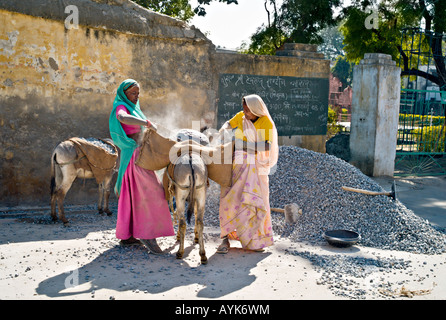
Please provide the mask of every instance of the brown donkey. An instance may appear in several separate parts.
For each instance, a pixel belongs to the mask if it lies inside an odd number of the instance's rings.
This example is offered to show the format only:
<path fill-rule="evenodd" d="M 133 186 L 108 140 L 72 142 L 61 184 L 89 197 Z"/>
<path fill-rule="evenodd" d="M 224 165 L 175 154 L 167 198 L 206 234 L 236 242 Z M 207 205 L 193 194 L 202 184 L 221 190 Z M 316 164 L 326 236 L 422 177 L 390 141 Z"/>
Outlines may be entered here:
<path fill-rule="evenodd" d="M 59 216 L 64 225 L 68 225 L 68 221 L 65 217 L 63 203 L 66 195 L 76 178 L 81 178 L 86 179 L 95 178 L 99 185 L 98 211 L 102 214 L 104 211 L 108 215 L 113 214 L 109 209 L 110 186 L 113 176 L 116 171 L 116 167 L 118 156 L 118 151 L 110 139 L 101 140 L 93 138 L 84 139 L 82 138 L 73 138 L 59 143 L 53 151 L 51 159 L 51 216 L 53 221 L 57 221 L 56 206 L 56 201 L 59 209 Z M 90 148 L 106 148 L 98 153 L 103 157 L 95 161 L 105 163 L 111 168 L 102 169 L 92 163 L 87 158 L 79 149 L 79 140 L 82 144 L 83 139 L 90 145 Z"/>

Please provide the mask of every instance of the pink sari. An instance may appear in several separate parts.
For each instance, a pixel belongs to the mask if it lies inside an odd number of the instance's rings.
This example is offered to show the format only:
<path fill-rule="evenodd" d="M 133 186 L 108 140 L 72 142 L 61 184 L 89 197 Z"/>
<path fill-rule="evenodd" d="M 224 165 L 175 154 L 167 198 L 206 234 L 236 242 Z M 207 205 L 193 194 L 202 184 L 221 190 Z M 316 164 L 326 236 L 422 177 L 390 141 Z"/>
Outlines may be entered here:
<path fill-rule="evenodd" d="M 152 239 L 160 237 L 175 235 L 171 217 L 167 201 L 166 201 L 163 187 L 159 179 L 153 171 L 143 169 L 134 163 L 139 154 L 140 148 L 137 148 L 134 153 L 126 170 L 123 177 L 120 196 L 118 202 L 118 213 L 116 229 L 116 238 L 124 240 L 133 237 L 139 239 Z"/>

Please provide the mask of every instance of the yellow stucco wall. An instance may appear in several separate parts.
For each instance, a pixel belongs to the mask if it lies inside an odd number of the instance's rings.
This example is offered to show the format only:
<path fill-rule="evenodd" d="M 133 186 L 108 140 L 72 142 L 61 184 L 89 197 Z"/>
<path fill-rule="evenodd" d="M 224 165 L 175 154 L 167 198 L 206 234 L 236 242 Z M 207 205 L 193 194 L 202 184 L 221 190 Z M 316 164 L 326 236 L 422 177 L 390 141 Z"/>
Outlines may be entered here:
<path fill-rule="evenodd" d="M 191 120 L 199 120 L 206 115 L 211 106 L 209 95 L 211 83 L 204 84 L 200 78 L 207 78 L 210 66 L 207 53 L 209 44 L 201 43 L 197 44 L 189 39 L 183 41 L 148 37 L 112 30 L 85 27 L 80 25 L 78 29 L 66 29 L 62 21 L 56 21 L 4 10 L 0 10 L 0 119 L 0 141 L 0 177 L 1 181 L 0 202 L 10 205 L 32 201 L 36 198 L 46 200 L 49 188 L 50 157 L 53 149 L 59 142 L 73 136 L 108 138 L 108 119 L 117 87 L 125 78 L 135 78 L 141 85 L 140 103 L 144 114 L 168 128 L 190 127 Z M 92 185 L 85 192 L 96 194 L 96 185 Z M 193 67 L 189 64 L 195 61 L 199 67 Z"/>
<path fill-rule="evenodd" d="M 50 158 L 54 147 L 61 141 L 74 136 L 105 138 L 109 136 L 108 120 L 117 87 L 125 78 L 133 78 L 141 84 L 140 106 L 146 115 L 161 126 L 171 129 L 192 127 L 192 121 L 199 121 L 201 125 L 211 126 L 215 124 L 218 93 L 219 73 L 229 73 L 328 78 L 329 74 L 328 60 L 307 58 L 259 56 L 228 53 L 217 53 L 213 44 L 198 30 L 190 27 L 180 21 L 135 7 L 127 8 L 111 5 L 112 16 L 123 13 L 121 24 L 116 25 L 111 17 L 90 15 L 89 20 L 75 29 L 65 29 L 63 16 L 42 18 L 32 14 L 19 13 L 30 9 L 18 3 L 18 10 L 0 10 L 0 208 L 7 206 L 49 204 Z M 97 192 L 96 183 L 78 181 L 68 193 L 67 203 L 94 203 Z M 324 153 L 324 136 L 300 136 L 293 144 Z M 91 8 L 98 10 L 107 9 L 102 1 L 91 0 Z M 57 13 L 48 0 L 48 7 L 53 15 Z"/>
<path fill-rule="evenodd" d="M 101 31 L 89 31 L 85 28 L 66 30 L 63 24 L 59 22 L 0 10 L 0 23 L 2 27 L 1 37 L 0 68 L 3 81 L 0 85 L 3 97 L 16 96 L 23 98 L 28 94 L 36 94 L 46 97 L 52 97 L 63 91 L 64 95 L 73 95 L 89 88 L 94 88 L 94 93 L 101 93 L 112 94 L 115 89 L 115 81 L 126 76 L 129 72 L 129 68 L 132 58 L 132 51 L 126 41 L 126 35 Z M 100 33 L 100 39 L 96 38 L 93 34 L 95 32 Z"/>

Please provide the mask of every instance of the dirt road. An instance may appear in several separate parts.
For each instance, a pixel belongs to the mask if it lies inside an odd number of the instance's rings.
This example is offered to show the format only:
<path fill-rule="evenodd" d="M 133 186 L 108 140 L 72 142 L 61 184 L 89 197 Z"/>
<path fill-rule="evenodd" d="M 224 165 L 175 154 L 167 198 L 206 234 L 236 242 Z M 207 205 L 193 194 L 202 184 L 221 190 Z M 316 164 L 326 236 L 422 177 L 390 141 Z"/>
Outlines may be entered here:
<path fill-rule="evenodd" d="M 141 246 L 120 247 L 114 233 L 116 217 L 105 217 L 88 210 L 78 212 L 74 211 L 67 214 L 72 226 L 66 228 L 60 223 L 54 224 L 50 223 L 49 215 L 34 214 L 0 219 L 0 299 L 98 299 L 102 300 L 145 299 L 155 300 L 162 299 L 176 300 L 191 299 L 213 300 L 218 299 L 242 300 L 351 299 L 446 299 L 446 255 L 423 255 L 404 252 L 380 250 L 356 245 L 349 248 L 336 248 L 326 244 L 317 245 L 303 242 L 292 242 L 286 238 L 276 238 L 274 246 L 261 253 L 245 251 L 232 242 L 233 247 L 227 255 L 216 254 L 216 248 L 219 243 L 219 230 L 205 228 L 206 251 L 209 261 L 206 266 L 199 263 L 198 245 L 193 245 L 192 226 L 187 234 L 185 256 L 183 260 L 174 259 L 178 245 L 173 237 L 160 239 L 159 244 L 167 253 L 161 257 L 150 254 Z M 331 260 L 331 266 L 341 259 L 359 259 L 364 264 L 361 278 L 350 272 L 335 272 L 322 262 Z M 402 267 L 391 264 L 375 263 L 381 261 L 397 261 Z"/>

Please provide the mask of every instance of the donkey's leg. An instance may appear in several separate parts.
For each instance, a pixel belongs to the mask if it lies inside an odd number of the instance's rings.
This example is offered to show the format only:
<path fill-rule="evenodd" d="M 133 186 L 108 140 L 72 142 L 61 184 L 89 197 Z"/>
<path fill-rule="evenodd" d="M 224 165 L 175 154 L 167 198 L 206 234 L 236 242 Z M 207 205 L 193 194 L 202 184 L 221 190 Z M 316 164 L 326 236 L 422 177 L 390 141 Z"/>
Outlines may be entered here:
<path fill-rule="evenodd" d="M 105 177 L 103 181 L 99 184 L 98 189 L 98 213 L 100 214 L 107 213 L 108 216 L 112 215 L 112 213 L 109 208 L 110 187 L 113 174 L 110 175 L 106 177 Z"/>
<path fill-rule="evenodd" d="M 199 253 L 201 257 L 201 263 L 206 265 L 207 259 L 205 251 L 203 236 L 203 232 L 204 226 L 203 226 L 206 196 L 207 169 L 202 159 L 197 154 L 192 154 L 191 157 L 193 159 L 192 163 L 194 176 L 194 182 L 193 197 L 195 205 L 195 240 L 199 245 Z"/>
<path fill-rule="evenodd" d="M 180 242 L 181 238 L 180 232 L 180 228 L 178 226 L 178 230 L 176 236 L 176 241 L 179 242 Z M 179 219 L 178 217 L 178 221 L 179 223 Z"/>
<path fill-rule="evenodd" d="M 101 182 L 98 186 L 98 202 L 97 206 L 98 210 L 98 213 L 102 215 L 104 213 L 103 206 L 104 188 L 104 182 Z"/>
<path fill-rule="evenodd" d="M 199 253 L 201 258 L 201 263 L 203 264 L 207 264 L 207 259 L 204 245 L 203 234 L 204 225 L 203 223 L 205 207 L 205 188 L 200 189 L 202 190 L 195 190 L 195 195 L 196 197 L 195 202 L 197 203 L 196 208 L 196 222 L 195 226 L 198 236 L 199 249 Z"/>
<path fill-rule="evenodd" d="M 179 248 L 177 252 L 176 257 L 178 259 L 182 259 L 184 252 L 184 242 L 186 230 L 186 221 L 184 215 L 180 217 L 179 225 L 179 229 L 178 231 L 180 239 L 179 242 Z"/>
<path fill-rule="evenodd" d="M 197 215 L 198 210 L 197 207 L 197 201 L 194 201 L 195 205 L 194 210 L 195 221 L 194 234 L 194 243 L 197 244 L 199 243 L 199 233 L 197 227 L 198 216 Z"/>
<path fill-rule="evenodd" d="M 56 179 L 53 177 L 51 180 L 51 217 L 53 222 L 55 222 L 58 220 L 56 210 L 57 191 L 58 186 L 56 182 Z"/>
<path fill-rule="evenodd" d="M 51 205 L 51 213 L 52 221 L 56 222 L 58 220 L 57 216 L 56 207 L 57 195 L 57 191 L 62 182 L 62 178 L 63 179 L 61 170 L 59 166 L 56 162 L 56 153 L 54 153 L 52 158 L 51 161 L 51 167 L 52 165 L 51 171 L 50 192 L 51 197 L 50 201 Z"/>
<path fill-rule="evenodd" d="M 51 194 L 51 215 L 52 221 L 56 222 L 58 218 L 57 219 L 56 206 L 56 194 L 57 193 L 53 192 Z"/>
<path fill-rule="evenodd" d="M 185 212 L 185 204 L 190 190 L 183 190 L 179 188 L 175 189 L 176 206 L 176 210 L 178 221 L 179 221 L 177 238 L 180 242 L 178 251 L 176 255 L 177 259 L 182 259 L 184 252 L 184 243 L 186 231 L 186 220 L 184 212 Z"/>
<path fill-rule="evenodd" d="M 111 191 L 111 185 L 113 174 L 111 174 L 111 175 L 105 178 L 102 184 L 103 188 L 103 197 L 104 207 L 103 205 L 104 210 L 103 211 L 109 216 L 113 215 L 112 214 L 112 212 L 109 208 L 109 199 Z"/>
<path fill-rule="evenodd" d="M 56 191 L 57 202 L 59 210 L 59 217 L 64 224 L 64 225 L 68 225 L 69 221 L 66 219 L 63 205 L 64 199 L 69 189 L 71 188 L 72 184 L 76 178 L 77 173 L 75 167 L 72 165 L 66 165 L 61 168 L 63 178 L 61 183 L 59 187 Z"/>

